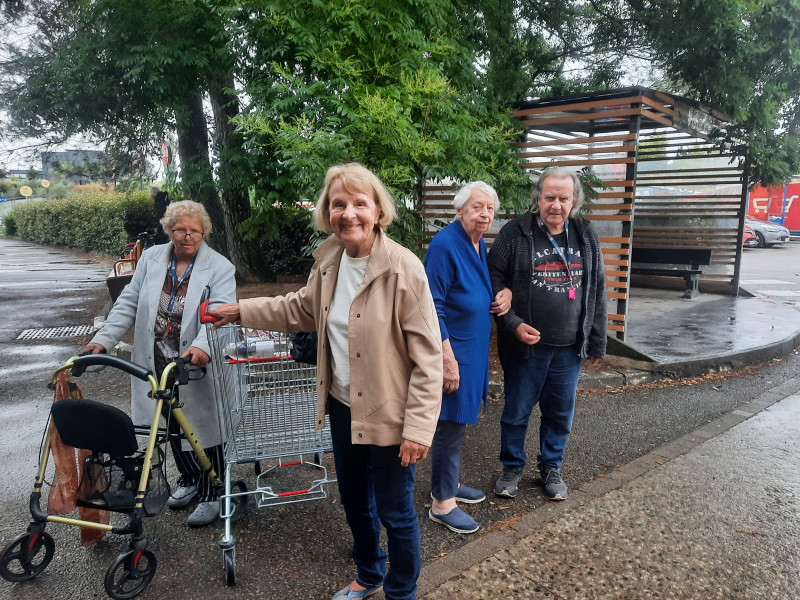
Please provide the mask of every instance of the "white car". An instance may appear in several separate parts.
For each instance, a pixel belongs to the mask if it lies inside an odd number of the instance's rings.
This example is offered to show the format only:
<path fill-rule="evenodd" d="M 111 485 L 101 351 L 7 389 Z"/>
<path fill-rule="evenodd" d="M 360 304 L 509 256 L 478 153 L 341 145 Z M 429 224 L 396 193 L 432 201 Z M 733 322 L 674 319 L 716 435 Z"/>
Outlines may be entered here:
<path fill-rule="evenodd" d="M 786 227 L 774 223 L 746 218 L 745 224 L 753 229 L 758 240 L 757 247 L 769 247 L 778 244 L 783 244 L 789 241 L 790 233 Z"/>

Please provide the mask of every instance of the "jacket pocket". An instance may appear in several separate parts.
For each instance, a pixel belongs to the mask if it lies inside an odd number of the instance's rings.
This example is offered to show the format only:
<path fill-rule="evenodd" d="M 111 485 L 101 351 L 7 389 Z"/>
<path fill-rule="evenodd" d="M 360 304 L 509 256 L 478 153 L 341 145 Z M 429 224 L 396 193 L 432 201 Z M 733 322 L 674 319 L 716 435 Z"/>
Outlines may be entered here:
<path fill-rule="evenodd" d="M 365 408 L 367 418 L 381 411 L 380 422 L 394 421 L 398 418 L 402 423 L 402 414 L 404 413 L 410 375 L 410 371 L 407 365 L 396 352 L 391 352 L 382 372 L 368 374 L 368 381 L 367 400 Z"/>
<path fill-rule="evenodd" d="M 450 341 L 456 360 L 460 367 L 474 364 L 474 357 L 475 353 L 474 340 L 475 336 L 462 336 L 451 333 L 450 334 Z"/>

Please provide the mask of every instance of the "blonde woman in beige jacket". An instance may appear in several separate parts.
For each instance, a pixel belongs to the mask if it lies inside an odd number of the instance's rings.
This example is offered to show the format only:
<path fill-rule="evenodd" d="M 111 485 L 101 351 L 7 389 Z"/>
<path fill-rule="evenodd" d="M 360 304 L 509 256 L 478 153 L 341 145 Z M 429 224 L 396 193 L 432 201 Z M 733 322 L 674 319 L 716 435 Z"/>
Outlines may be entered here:
<path fill-rule="evenodd" d="M 318 427 L 322 427 L 326 412 L 330 418 L 338 485 L 343 506 L 354 539 L 353 554 L 357 569 L 356 579 L 332 596 L 334 600 L 354 600 L 366 597 L 383 587 L 387 600 L 415 599 L 421 560 L 418 522 L 413 500 L 415 464 L 427 457 L 440 411 L 443 363 L 440 330 L 424 267 L 415 255 L 387 237 L 384 232 L 395 216 L 394 202 L 382 182 L 364 166 L 354 163 L 331 167 L 315 209 L 314 222 L 320 230 L 334 233 L 314 253 L 315 262 L 305 288 L 282 297 L 252 299 L 220 306 L 209 312 L 223 324 L 236 321 L 249 328 L 318 332 Z M 380 546 L 380 524 L 385 528 L 391 553 L 387 572 L 387 554 Z"/>

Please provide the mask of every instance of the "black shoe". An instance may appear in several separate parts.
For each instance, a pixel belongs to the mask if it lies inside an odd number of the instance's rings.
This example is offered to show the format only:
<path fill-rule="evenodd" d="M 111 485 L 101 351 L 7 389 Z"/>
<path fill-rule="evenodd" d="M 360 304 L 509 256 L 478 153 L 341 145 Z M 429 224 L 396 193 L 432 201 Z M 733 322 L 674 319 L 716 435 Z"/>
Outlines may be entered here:
<path fill-rule="evenodd" d="M 503 471 L 495 486 L 495 494 L 498 496 L 512 498 L 516 497 L 519 483 L 521 479 L 522 469 L 518 468 L 514 468 L 504 467 Z"/>

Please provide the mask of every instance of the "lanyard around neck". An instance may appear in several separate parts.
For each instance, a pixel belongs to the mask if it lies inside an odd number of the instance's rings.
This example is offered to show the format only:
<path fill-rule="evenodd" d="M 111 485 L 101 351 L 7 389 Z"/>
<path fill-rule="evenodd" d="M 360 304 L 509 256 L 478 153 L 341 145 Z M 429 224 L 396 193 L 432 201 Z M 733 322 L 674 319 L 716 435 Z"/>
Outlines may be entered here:
<path fill-rule="evenodd" d="M 538 218 L 541 229 L 545 232 L 550 242 L 564 263 L 570 282 L 570 288 L 573 289 L 573 279 L 568 259 L 563 249 L 559 246 L 540 216 Z M 565 242 L 565 246 L 569 249 L 568 226 L 568 220 L 565 220 L 564 224 Z M 574 295 L 570 293 L 569 298 L 574 300 Z"/>
<path fill-rule="evenodd" d="M 170 269 L 172 287 L 167 310 L 172 312 L 176 295 L 181 286 L 188 277 L 195 261 L 196 257 L 193 257 L 183 274 L 179 279 L 177 276 L 177 261 L 174 253 L 171 258 Z"/>

